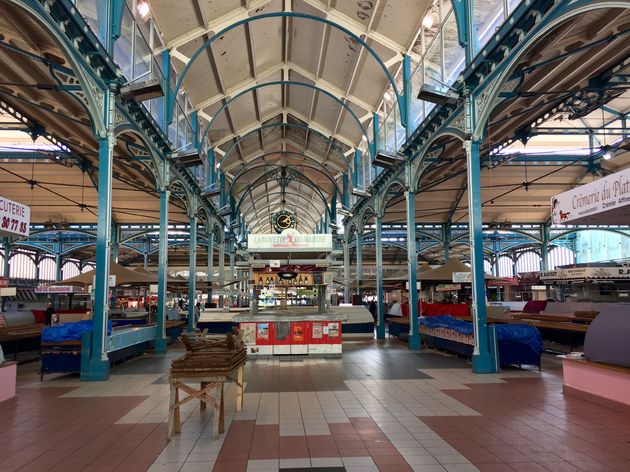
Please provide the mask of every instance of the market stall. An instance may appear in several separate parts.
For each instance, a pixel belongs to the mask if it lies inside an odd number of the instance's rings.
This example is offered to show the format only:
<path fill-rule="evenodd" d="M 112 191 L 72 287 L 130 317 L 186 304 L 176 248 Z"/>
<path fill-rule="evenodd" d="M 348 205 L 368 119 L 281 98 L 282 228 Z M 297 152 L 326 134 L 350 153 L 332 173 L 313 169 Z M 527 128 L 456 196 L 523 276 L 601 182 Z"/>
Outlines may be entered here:
<path fill-rule="evenodd" d="M 301 310 L 276 311 L 260 312 L 254 315 L 250 314 L 239 314 L 234 317 L 234 321 L 238 323 L 249 354 L 256 355 L 325 355 L 340 356 L 342 352 L 342 322 L 346 320 L 348 316 L 337 313 L 305 313 Z"/>

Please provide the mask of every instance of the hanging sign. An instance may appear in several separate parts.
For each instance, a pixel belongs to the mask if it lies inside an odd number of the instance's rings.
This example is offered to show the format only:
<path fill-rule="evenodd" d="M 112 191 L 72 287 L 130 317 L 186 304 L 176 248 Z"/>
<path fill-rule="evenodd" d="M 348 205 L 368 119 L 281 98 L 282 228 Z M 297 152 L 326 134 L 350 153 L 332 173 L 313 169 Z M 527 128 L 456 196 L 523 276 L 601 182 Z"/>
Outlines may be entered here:
<path fill-rule="evenodd" d="M 457 291 L 461 290 L 461 284 L 438 284 L 435 288 L 436 293 L 437 292 L 442 292 Z"/>
<path fill-rule="evenodd" d="M 452 282 L 455 283 L 472 283 L 472 272 L 468 271 L 470 272 L 453 272 L 452 275 Z"/>
<path fill-rule="evenodd" d="M 29 236 L 30 218 L 30 207 L 27 206 L 0 196 L 0 236 Z"/>
<path fill-rule="evenodd" d="M 73 286 L 69 285 L 49 285 L 45 286 L 40 286 L 35 289 L 35 293 L 42 294 L 51 294 L 74 293 L 87 293 L 86 289 L 82 287 Z"/>
<path fill-rule="evenodd" d="M 248 235 L 248 248 L 249 252 L 289 252 L 293 251 L 300 252 L 311 252 L 332 251 L 332 234 L 302 234 L 293 229 L 289 229 L 280 234 L 252 234 Z"/>
<path fill-rule="evenodd" d="M 557 280 L 580 279 L 625 279 L 630 278 L 630 267 L 582 267 L 580 268 L 560 269 L 548 271 L 540 271 L 540 281 Z"/>
<path fill-rule="evenodd" d="M 594 223 L 609 224 L 618 224 L 618 215 L 624 215 L 630 205 L 630 168 L 618 172 L 552 197 L 551 202 L 551 219 L 553 224 Z"/>

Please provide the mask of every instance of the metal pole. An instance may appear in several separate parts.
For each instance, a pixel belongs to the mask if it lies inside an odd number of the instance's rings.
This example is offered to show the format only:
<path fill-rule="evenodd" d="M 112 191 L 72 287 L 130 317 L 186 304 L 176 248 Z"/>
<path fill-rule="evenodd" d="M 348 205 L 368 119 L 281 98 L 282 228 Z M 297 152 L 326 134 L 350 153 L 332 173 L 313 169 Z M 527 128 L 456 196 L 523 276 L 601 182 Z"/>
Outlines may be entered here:
<path fill-rule="evenodd" d="M 82 366 L 81 379 L 90 381 L 97 380 L 107 380 L 109 376 L 109 361 L 106 349 L 107 323 L 108 319 L 109 272 L 112 220 L 112 183 L 113 151 L 115 140 L 112 128 L 110 124 L 114 109 L 114 100 L 111 92 L 107 89 L 104 93 L 104 102 L 107 107 L 105 115 L 105 120 L 108 136 L 99 138 L 98 195 L 97 237 L 96 254 L 95 294 L 92 335 L 88 365 Z"/>
<path fill-rule="evenodd" d="M 475 342 L 472 359 L 474 373 L 490 373 L 496 370 L 489 351 L 488 336 L 488 330 L 486 318 L 486 300 L 484 274 L 483 241 L 481 202 L 479 142 L 468 140 L 464 143 L 467 157 L 469 222 L 470 251 L 472 276 L 472 313 Z"/>
<path fill-rule="evenodd" d="M 224 240 L 220 243 L 219 250 L 219 284 L 221 289 L 224 290 L 225 288 L 225 242 Z M 223 308 L 224 302 L 224 297 L 222 294 L 219 298 L 219 308 Z"/>
<path fill-rule="evenodd" d="M 357 231 L 356 236 L 356 271 L 357 289 L 357 293 L 361 299 L 363 295 L 363 278 L 362 255 L 362 233 Z"/>
<path fill-rule="evenodd" d="M 160 227 L 159 231 L 158 266 L 158 288 L 157 319 L 156 336 L 154 348 L 156 353 L 165 353 L 167 349 L 167 339 L 165 329 L 167 286 L 168 264 L 168 210 L 170 191 L 163 188 L 160 192 Z"/>
<path fill-rule="evenodd" d="M 11 246 L 8 237 L 4 237 L 3 240 L 4 251 L 3 264 L 3 278 L 9 278 L 10 274 L 10 264 L 9 262 L 11 254 L 10 255 L 11 250 Z"/>
<path fill-rule="evenodd" d="M 214 256 L 214 232 L 213 227 L 207 237 L 208 241 L 207 251 L 208 255 L 207 267 L 208 277 L 207 275 L 208 289 L 207 294 L 208 298 L 208 302 L 211 303 L 212 299 L 212 289 L 214 266 L 213 260 Z"/>
<path fill-rule="evenodd" d="M 349 246 L 349 242 L 346 240 L 344 240 L 344 273 L 343 271 L 344 276 L 343 281 L 344 279 L 344 303 L 351 303 L 350 296 L 350 267 Z"/>
<path fill-rule="evenodd" d="M 376 259 L 377 294 L 377 318 L 376 331 L 377 339 L 385 339 L 385 328 L 384 311 L 385 307 L 384 300 L 383 275 L 382 258 L 382 217 L 375 217 L 375 237 Z"/>
<path fill-rule="evenodd" d="M 406 202 L 407 231 L 408 261 L 409 304 L 409 319 L 410 323 L 408 344 L 409 349 L 416 350 L 420 348 L 420 342 L 417 307 L 418 298 L 417 287 L 417 250 L 415 226 L 415 193 L 413 189 L 411 162 L 407 162 L 407 191 L 405 192 Z"/>
<path fill-rule="evenodd" d="M 195 311 L 196 278 L 196 265 L 197 225 L 196 216 L 189 216 L 189 229 L 190 233 L 189 248 L 189 290 L 188 297 L 189 301 L 188 308 L 188 322 L 187 324 L 188 332 L 194 332 L 196 326 Z"/>

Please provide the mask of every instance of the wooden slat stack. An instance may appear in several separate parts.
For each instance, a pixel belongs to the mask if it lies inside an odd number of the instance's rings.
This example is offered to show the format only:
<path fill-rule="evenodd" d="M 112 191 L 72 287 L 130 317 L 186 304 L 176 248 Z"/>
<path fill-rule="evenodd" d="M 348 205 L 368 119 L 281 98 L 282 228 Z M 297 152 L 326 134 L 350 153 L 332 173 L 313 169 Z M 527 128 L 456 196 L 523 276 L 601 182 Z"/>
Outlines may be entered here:
<path fill-rule="evenodd" d="M 241 365 L 245 364 L 247 352 L 240 334 L 236 335 L 229 333 L 224 337 L 220 336 L 210 336 L 203 333 L 197 333 L 191 334 L 183 333 L 181 339 L 186 348 L 186 355 L 171 362 L 171 375 L 177 377 L 199 377 L 228 376 Z"/>

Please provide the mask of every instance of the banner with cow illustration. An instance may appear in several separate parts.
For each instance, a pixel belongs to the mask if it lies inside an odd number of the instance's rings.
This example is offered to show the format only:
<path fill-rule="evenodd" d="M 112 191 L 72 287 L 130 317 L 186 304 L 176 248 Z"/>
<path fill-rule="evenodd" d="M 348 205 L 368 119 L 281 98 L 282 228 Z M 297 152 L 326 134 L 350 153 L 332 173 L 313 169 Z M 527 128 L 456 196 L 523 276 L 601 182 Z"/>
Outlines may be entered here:
<path fill-rule="evenodd" d="M 624 214 L 628 205 L 630 205 L 630 169 L 626 169 L 552 197 L 551 202 L 551 218 L 552 224 L 560 225 L 573 224 L 630 224 L 629 220 L 620 221 L 618 215 Z"/>

